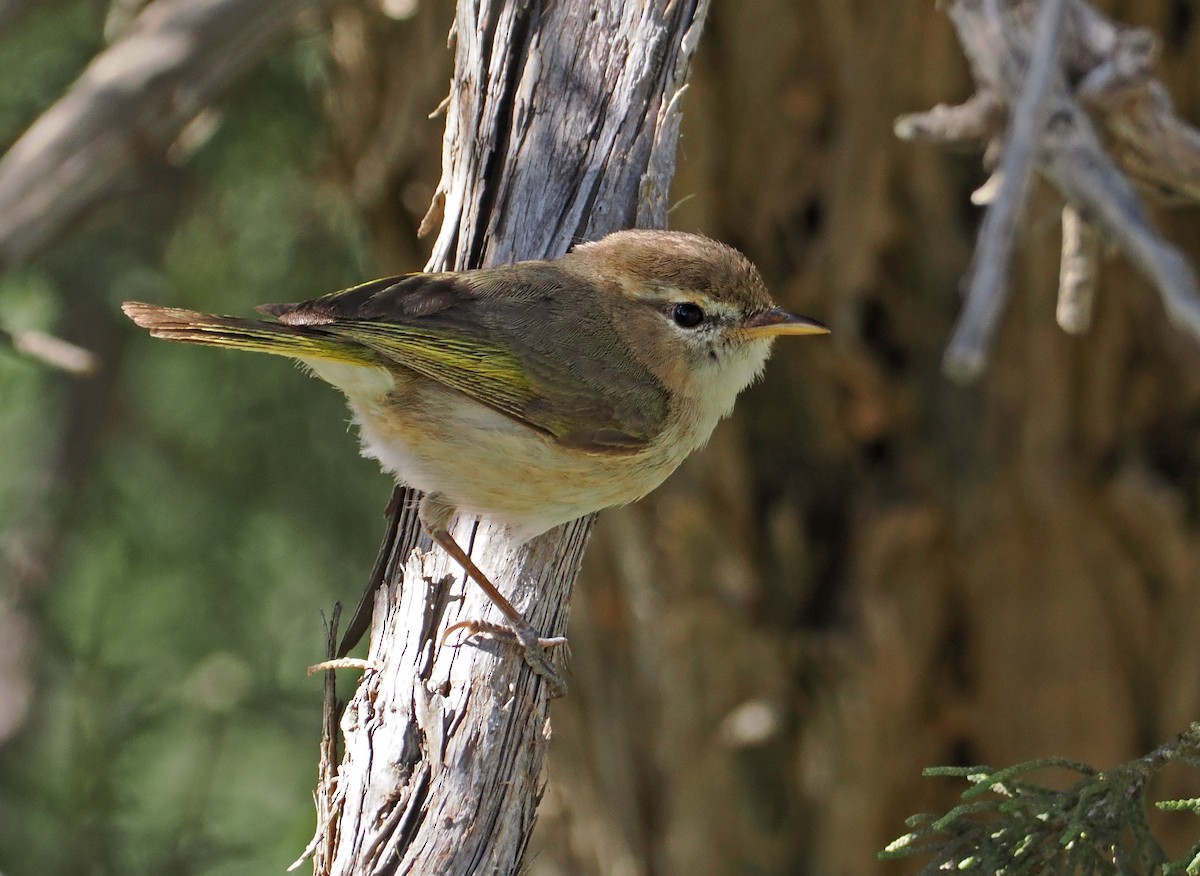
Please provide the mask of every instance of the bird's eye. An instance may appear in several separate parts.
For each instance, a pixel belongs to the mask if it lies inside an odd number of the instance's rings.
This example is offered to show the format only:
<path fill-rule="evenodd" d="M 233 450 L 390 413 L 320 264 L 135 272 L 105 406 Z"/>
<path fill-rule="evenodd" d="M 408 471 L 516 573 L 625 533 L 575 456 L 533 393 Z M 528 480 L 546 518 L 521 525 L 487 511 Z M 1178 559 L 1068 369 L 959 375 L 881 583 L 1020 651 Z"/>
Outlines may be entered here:
<path fill-rule="evenodd" d="M 672 312 L 672 317 L 675 323 L 681 327 L 686 328 L 694 328 L 703 322 L 705 315 L 703 309 L 694 303 L 686 302 L 682 302 L 675 305 Z"/>

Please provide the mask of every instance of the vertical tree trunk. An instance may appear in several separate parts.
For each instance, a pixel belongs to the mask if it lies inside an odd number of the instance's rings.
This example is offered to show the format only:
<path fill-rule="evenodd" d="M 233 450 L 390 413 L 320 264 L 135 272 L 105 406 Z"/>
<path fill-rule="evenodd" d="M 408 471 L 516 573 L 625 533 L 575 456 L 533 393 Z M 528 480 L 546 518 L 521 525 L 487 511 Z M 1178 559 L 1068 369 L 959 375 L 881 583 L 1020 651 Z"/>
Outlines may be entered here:
<path fill-rule="evenodd" d="M 434 203 L 443 220 L 429 269 L 459 269 L 564 253 L 570 245 L 626 226 L 663 226 L 678 130 L 680 96 L 707 5 L 703 0 L 660 0 L 634 5 L 615 0 L 587 4 L 461 0 L 454 28 L 457 50 L 444 145 L 443 179 Z M 546 690 L 507 644 L 486 642 L 454 648 L 439 645 L 443 629 L 459 620 L 489 617 L 491 609 L 458 567 L 439 553 L 415 552 L 416 513 L 410 505 L 391 563 L 388 583 L 377 599 L 369 660 L 378 668 L 365 675 L 342 720 L 347 749 L 330 807 L 321 814 L 328 829 L 317 859 L 318 873 L 512 873 L 520 866 L 535 818 L 549 733 Z M 585 518 L 523 545 L 512 545 L 500 529 L 472 520 L 459 520 L 454 535 L 544 636 L 563 632 L 570 592 L 592 524 Z"/>

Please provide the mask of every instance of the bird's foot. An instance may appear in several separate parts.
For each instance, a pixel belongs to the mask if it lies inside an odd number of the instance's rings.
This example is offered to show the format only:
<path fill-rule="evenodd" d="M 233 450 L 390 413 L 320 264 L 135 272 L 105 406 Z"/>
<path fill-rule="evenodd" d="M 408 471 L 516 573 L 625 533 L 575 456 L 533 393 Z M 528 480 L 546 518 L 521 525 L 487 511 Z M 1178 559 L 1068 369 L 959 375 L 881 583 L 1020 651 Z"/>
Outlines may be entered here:
<path fill-rule="evenodd" d="M 496 639 L 512 641 L 521 648 L 523 659 L 547 685 L 549 697 L 553 699 L 565 696 L 568 686 L 548 652 L 552 649 L 568 647 L 567 637 L 540 637 L 535 629 L 527 623 L 506 625 L 477 620 L 469 620 L 456 623 L 447 628 L 442 638 L 443 645 L 456 632 L 465 631 L 462 641 L 476 635 L 484 634 Z"/>

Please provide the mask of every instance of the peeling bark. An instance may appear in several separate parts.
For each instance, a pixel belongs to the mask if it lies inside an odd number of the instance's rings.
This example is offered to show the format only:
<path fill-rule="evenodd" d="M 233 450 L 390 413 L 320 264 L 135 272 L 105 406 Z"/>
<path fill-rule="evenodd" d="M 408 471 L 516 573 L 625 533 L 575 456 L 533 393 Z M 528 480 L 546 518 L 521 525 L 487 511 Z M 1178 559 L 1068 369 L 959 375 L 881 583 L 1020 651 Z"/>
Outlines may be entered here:
<path fill-rule="evenodd" d="M 674 166 L 681 93 L 707 5 L 703 0 L 576 4 L 462 1 L 453 31 L 457 49 L 444 144 L 442 180 L 428 224 L 442 219 L 429 269 L 457 269 L 561 254 L 572 244 L 624 227 L 665 225 L 666 192 Z M 366 673 L 342 720 L 346 749 L 330 811 L 321 813 L 322 824 L 335 826 L 317 859 L 317 873 L 512 873 L 521 867 L 540 800 L 550 728 L 547 692 L 514 650 L 501 642 L 473 640 L 457 647 L 440 644 L 443 629 L 461 620 L 485 618 L 491 609 L 476 588 L 441 553 L 413 552 L 416 507 L 411 504 L 387 584 L 377 597 L 369 661 L 379 669 Z M 484 521 L 458 520 L 455 537 L 544 636 L 563 632 L 572 587 L 591 528 L 588 517 L 519 546 Z"/>

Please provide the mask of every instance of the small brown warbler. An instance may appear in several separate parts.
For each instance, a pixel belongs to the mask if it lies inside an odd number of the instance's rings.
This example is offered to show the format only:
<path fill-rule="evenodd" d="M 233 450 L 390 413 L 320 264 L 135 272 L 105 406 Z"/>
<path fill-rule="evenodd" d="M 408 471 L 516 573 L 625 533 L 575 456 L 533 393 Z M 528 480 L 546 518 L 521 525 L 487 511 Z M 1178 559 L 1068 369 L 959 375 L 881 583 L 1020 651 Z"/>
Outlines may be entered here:
<path fill-rule="evenodd" d="M 470 271 L 413 274 L 377 280 L 298 304 L 269 304 L 257 309 L 277 321 L 225 317 L 135 302 L 123 304 L 125 314 L 159 338 L 289 356 L 345 393 L 362 435 L 363 454 L 377 459 L 400 482 L 423 492 L 418 516 L 431 538 L 457 560 L 500 609 L 533 667 L 553 682 L 559 681 L 542 648 L 545 643 L 455 541 L 448 530 L 455 513 L 486 516 L 523 540 L 591 512 L 639 499 L 660 484 L 689 454 L 705 444 L 718 421 L 729 414 L 739 393 L 761 374 L 776 336 L 826 333 L 825 326 L 775 306 L 754 266 L 738 251 L 702 236 L 676 232 L 630 229 L 581 246 L 557 260 L 524 262 Z M 468 623 L 474 632 L 494 626 Z"/>

